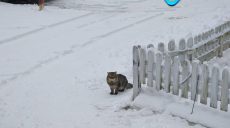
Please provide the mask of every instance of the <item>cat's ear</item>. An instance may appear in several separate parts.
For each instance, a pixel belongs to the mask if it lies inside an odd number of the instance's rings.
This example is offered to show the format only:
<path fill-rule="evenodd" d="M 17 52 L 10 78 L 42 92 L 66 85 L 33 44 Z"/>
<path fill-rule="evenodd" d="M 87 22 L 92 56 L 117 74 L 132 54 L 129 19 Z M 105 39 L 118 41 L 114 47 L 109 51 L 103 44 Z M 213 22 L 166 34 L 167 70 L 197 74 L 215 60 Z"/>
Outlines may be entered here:
<path fill-rule="evenodd" d="M 117 74 L 117 71 L 114 72 Z"/>
<path fill-rule="evenodd" d="M 109 72 L 106 73 L 109 74 Z"/>

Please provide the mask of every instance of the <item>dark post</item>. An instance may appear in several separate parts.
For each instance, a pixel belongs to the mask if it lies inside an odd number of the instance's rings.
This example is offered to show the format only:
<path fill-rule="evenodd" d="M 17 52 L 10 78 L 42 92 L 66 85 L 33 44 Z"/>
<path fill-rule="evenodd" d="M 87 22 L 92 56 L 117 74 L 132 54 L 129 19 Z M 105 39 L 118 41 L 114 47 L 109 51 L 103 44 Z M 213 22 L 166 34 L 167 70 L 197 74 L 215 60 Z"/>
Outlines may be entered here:
<path fill-rule="evenodd" d="M 44 8 L 44 6 L 45 0 L 39 0 L 39 11 L 43 10 Z"/>

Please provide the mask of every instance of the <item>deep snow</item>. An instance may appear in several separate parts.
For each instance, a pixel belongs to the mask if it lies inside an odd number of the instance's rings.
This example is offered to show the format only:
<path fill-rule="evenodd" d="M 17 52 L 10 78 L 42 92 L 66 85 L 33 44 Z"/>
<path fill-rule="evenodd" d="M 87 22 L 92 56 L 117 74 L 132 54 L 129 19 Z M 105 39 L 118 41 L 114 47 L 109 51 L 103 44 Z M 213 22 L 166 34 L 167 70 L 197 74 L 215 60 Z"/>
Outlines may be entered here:
<path fill-rule="evenodd" d="M 151 43 L 155 44 L 161 41 L 166 42 L 172 38 L 178 40 L 182 37 L 188 37 L 217 26 L 230 18 L 229 0 L 195 0 L 191 1 L 187 0 L 182 1 L 175 7 L 169 7 L 161 0 L 88 0 L 59 0 L 45 7 L 45 11 L 39 12 L 37 5 L 13 5 L 0 2 L 0 84 L 0 128 L 85 128 L 100 127 L 104 128 L 111 127 L 128 128 L 126 127 L 139 128 L 185 128 L 189 127 L 196 128 L 205 127 L 201 124 L 188 123 L 185 119 L 179 118 L 153 108 L 149 109 L 143 106 L 135 108 L 125 109 L 126 105 L 132 104 L 131 99 L 132 90 L 129 90 L 116 96 L 109 95 L 109 88 L 105 80 L 108 71 L 117 71 L 127 76 L 130 82 L 132 82 L 132 46 L 135 44 L 147 44 Z M 216 125 L 210 125 L 216 128 Z"/>

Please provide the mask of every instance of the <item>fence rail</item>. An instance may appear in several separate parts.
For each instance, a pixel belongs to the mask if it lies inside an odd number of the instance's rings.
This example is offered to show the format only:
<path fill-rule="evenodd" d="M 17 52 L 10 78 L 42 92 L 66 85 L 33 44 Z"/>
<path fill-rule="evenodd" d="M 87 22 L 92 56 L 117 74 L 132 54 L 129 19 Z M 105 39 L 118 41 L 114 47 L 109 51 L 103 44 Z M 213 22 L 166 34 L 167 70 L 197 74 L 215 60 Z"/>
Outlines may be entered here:
<path fill-rule="evenodd" d="M 228 111 L 228 104 L 230 104 L 229 92 L 230 84 L 230 78 L 228 69 L 223 69 L 223 70 L 216 66 L 211 66 L 202 63 L 211 59 L 216 56 L 221 57 L 223 56 L 223 51 L 230 48 L 230 22 L 227 22 L 211 30 L 194 37 L 195 38 L 181 39 L 179 42 L 179 46 L 180 47 L 176 48 L 176 44 L 174 40 L 169 41 L 168 45 L 168 49 L 166 50 L 164 43 L 159 43 L 156 49 L 153 44 L 148 45 L 147 48 L 139 46 L 133 46 L 133 81 L 134 85 L 133 94 L 133 100 L 140 92 L 142 84 L 147 84 L 148 87 L 153 88 L 157 90 L 162 90 L 169 93 L 193 100 L 200 101 L 200 103 L 207 105 L 209 98 L 210 102 L 209 106 L 213 108 L 218 108 L 218 102 L 220 102 L 220 109 L 223 111 Z M 198 95 L 200 96 L 198 100 Z"/>

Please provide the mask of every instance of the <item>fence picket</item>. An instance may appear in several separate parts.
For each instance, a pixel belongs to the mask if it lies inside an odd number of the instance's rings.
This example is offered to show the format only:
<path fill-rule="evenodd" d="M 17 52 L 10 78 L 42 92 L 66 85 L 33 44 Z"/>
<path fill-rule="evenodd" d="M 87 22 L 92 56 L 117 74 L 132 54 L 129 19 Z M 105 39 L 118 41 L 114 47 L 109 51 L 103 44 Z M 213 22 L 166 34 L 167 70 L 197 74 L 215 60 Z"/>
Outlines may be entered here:
<path fill-rule="evenodd" d="M 149 44 L 148 43 L 147 48 L 154 48 L 154 45 L 153 44 Z"/>
<path fill-rule="evenodd" d="M 134 100 L 137 95 L 138 95 L 139 91 L 139 86 L 140 88 L 139 81 L 139 55 L 138 51 L 139 51 L 137 46 L 133 46 L 133 95 L 132 99 Z"/>
<path fill-rule="evenodd" d="M 158 44 L 158 50 L 163 53 L 165 52 L 165 48 L 164 43 L 163 44 L 162 42 Z"/>
<path fill-rule="evenodd" d="M 184 79 L 188 78 L 189 74 L 189 68 L 188 61 L 185 61 L 181 63 L 182 67 L 182 80 L 186 80 Z M 188 98 L 189 82 L 188 80 L 189 80 L 189 79 L 180 86 L 183 86 L 181 88 L 182 92 L 181 97 L 186 98 Z"/>
<path fill-rule="evenodd" d="M 226 69 L 224 69 L 222 73 L 222 83 L 221 87 L 222 85 L 221 92 L 221 105 L 220 107 L 222 111 L 228 111 L 228 107 L 229 93 L 228 87 L 229 85 L 229 71 Z"/>
<path fill-rule="evenodd" d="M 200 81 L 201 85 L 202 89 L 201 88 L 202 91 L 201 92 L 200 103 L 205 104 L 207 104 L 208 90 L 208 86 L 209 72 L 207 64 L 203 64 L 201 67 L 201 72 L 202 70 L 201 75 Z"/>
<path fill-rule="evenodd" d="M 197 62 L 193 62 L 192 65 L 192 75 L 191 82 L 192 80 L 191 87 L 191 100 L 196 100 L 197 99 L 196 94 L 198 89 L 197 88 L 198 84 L 197 86 L 198 82 L 198 63 Z"/>
<path fill-rule="evenodd" d="M 211 38 L 212 32 L 212 30 L 209 30 L 208 33 L 208 38 Z"/>
<path fill-rule="evenodd" d="M 219 44 L 218 57 L 223 57 L 223 38 L 225 37 L 221 36 L 219 38 Z"/>
<path fill-rule="evenodd" d="M 205 37 L 205 33 L 203 32 L 201 36 L 202 36 L 202 40 L 203 42 L 206 38 Z"/>
<path fill-rule="evenodd" d="M 156 89 L 159 91 L 161 89 L 162 85 L 161 86 L 162 82 L 162 67 L 161 66 L 163 58 L 162 59 L 162 54 L 161 53 L 157 53 L 156 56 L 156 75 L 157 73 L 156 78 Z"/>
<path fill-rule="evenodd" d="M 190 37 L 189 39 L 188 37 L 187 43 L 187 47 L 191 49 L 193 46 L 194 41 L 192 37 Z"/>
<path fill-rule="evenodd" d="M 140 48 L 140 80 L 141 84 L 145 84 L 146 82 L 146 52 L 144 48 Z"/>
<path fill-rule="evenodd" d="M 179 42 L 179 50 L 182 51 L 186 50 L 186 44 L 185 39 L 181 39 Z M 186 61 L 185 60 L 185 54 L 180 54 L 179 56 L 180 62 Z"/>
<path fill-rule="evenodd" d="M 164 80 L 164 88 L 167 93 L 171 92 L 170 91 L 171 77 L 171 66 L 172 62 L 171 57 L 167 54 L 166 53 L 165 60 L 165 73 L 164 77 L 165 75 Z"/>
<path fill-rule="evenodd" d="M 186 60 L 185 59 L 186 55 L 184 54 L 180 54 L 182 55 L 179 55 L 180 62 L 182 67 L 182 80 L 186 79 L 188 76 L 188 71 L 189 73 L 188 69 L 188 65 Z M 185 98 L 189 97 L 188 96 L 188 82 L 185 82 L 185 83 L 181 85 L 182 89 L 182 94 L 181 96 Z M 185 39 L 181 39 L 179 43 L 179 50 L 182 51 L 186 50 L 186 44 Z"/>
<path fill-rule="evenodd" d="M 149 50 L 148 53 L 148 61 L 147 66 L 148 64 L 147 71 L 147 75 L 148 73 L 147 78 L 147 86 L 149 87 L 153 87 L 153 70 L 154 56 L 154 52 L 151 50 Z"/>
<path fill-rule="evenodd" d="M 215 27 L 215 34 L 218 34 L 218 27 Z"/>
<path fill-rule="evenodd" d="M 213 27 L 211 30 L 211 35 L 212 37 L 215 33 L 215 29 Z"/>
<path fill-rule="evenodd" d="M 188 49 L 192 49 L 193 45 L 193 41 L 194 41 L 192 37 L 190 37 L 189 39 L 188 37 L 187 43 L 187 47 Z M 187 56 L 188 60 L 191 61 L 192 61 L 194 57 L 193 58 L 193 54 L 192 51 L 190 51 Z"/>
<path fill-rule="evenodd" d="M 168 44 L 168 50 L 170 51 L 174 51 L 176 46 L 175 44 L 175 40 L 170 40 Z"/>
<path fill-rule="evenodd" d="M 196 45 L 198 42 L 198 36 L 195 36 L 194 39 L 194 44 Z"/>
<path fill-rule="evenodd" d="M 172 75 L 173 79 L 172 81 L 173 85 L 173 94 L 175 95 L 179 95 L 179 64 L 180 66 L 179 58 L 178 57 L 174 57 L 173 62 L 173 66 L 172 73 L 173 77 Z"/>
<path fill-rule="evenodd" d="M 210 106 L 210 107 L 217 108 L 218 93 L 218 88 L 219 74 L 219 69 L 217 67 L 213 67 L 212 71 L 211 84 L 211 94 L 210 99 L 211 97 Z"/>
<path fill-rule="evenodd" d="M 198 36 L 198 42 L 196 43 L 200 43 L 202 41 L 202 37 L 200 33 Z"/>

